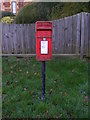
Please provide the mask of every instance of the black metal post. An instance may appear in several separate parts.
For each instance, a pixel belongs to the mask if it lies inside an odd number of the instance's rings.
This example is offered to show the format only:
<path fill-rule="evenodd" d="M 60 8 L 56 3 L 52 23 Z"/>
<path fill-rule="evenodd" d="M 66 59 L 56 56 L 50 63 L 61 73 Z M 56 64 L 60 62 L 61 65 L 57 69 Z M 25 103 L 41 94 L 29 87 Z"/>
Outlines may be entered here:
<path fill-rule="evenodd" d="M 42 100 L 46 99 L 45 98 L 45 61 L 42 61 Z"/>

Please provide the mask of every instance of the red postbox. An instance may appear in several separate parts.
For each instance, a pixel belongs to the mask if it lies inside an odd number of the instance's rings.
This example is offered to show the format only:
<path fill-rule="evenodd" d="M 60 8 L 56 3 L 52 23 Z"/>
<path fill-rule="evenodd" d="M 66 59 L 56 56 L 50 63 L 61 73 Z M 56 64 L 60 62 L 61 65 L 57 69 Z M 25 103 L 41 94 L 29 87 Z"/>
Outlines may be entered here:
<path fill-rule="evenodd" d="M 36 60 L 39 61 L 44 61 L 52 59 L 52 39 L 53 27 L 53 23 L 50 21 L 37 21 L 36 24 Z"/>

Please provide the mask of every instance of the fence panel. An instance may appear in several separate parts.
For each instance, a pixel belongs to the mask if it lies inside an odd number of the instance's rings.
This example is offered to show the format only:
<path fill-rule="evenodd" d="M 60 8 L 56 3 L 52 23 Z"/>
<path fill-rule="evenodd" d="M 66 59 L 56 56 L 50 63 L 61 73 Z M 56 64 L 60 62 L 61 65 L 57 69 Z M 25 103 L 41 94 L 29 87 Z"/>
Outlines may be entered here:
<path fill-rule="evenodd" d="M 90 56 L 90 33 L 89 35 L 90 27 L 90 13 L 82 13 L 68 17 L 63 18 L 58 20 L 54 20 L 53 23 L 53 53 L 56 54 L 80 54 L 82 58 L 84 54 Z M 35 31 L 35 24 L 2 24 L 2 53 L 5 54 L 13 54 L 11 53 L 18 54 L 35 54 L 36 52 L 36 48 Z"/>

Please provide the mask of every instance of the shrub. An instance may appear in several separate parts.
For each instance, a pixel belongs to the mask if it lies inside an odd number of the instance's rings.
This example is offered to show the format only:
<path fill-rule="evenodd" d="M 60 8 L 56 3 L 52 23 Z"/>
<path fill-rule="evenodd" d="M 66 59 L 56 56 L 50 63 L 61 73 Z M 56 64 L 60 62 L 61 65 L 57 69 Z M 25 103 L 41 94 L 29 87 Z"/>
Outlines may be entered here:
<path fill-rule="evenodd" d="M 2 23 L 9 23 L 9 24 L 14 22 L 14 18 L 9 16 L 5 17 L 4 16 L 1 20 Z"/>
<path fill-rule="evenodd" d="M 2 18 L 6 16 L 14 16 L 14 14 L 10 12 L 6 11 L 2 11 Z"/>
<path fill-rule="evenodd" d="M 16 23 L 33 23 L 37 21 L 48 20 L 52 17 L 51 16 L 52 7 L 57 4 L 59 3 L 46 3 L 48 2 L 45 3 L 41 2 L 43 3 L 39 2 L 37 3 L 33 3 L 24 7 L 23 6 L 23 10 L 22 8 L 16 17 Z"/>
<path fill-rule="evenodd" d="M 86 2 L 79 3 L 81 2 L 73 3 L 69 2 L 65 3 L 61 2 L 41 2 L 35 3 L 34 1 L 31 5 L 31 3 L 26 6 L 25 6 L 21 9 L 16 17 L 16 23 L 35 23 L 37 21 L 50 20 L 59 19 L 63 17 L 69 16 L 82 12 L 89 12 L 90 10 L 90 2 L 84 3 Z"/>

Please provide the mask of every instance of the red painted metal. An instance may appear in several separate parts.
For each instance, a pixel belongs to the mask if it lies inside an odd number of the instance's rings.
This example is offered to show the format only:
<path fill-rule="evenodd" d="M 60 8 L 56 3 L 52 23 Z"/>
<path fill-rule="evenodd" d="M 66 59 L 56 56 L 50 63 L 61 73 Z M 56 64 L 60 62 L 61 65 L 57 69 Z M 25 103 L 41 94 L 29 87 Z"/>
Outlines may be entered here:
<path fill-rule="evenodd" d="M 39 61 L 44 61 L 52 59 L 52 39 L 53 27 L 53 23 L 50 21 L 37 21 L 36 24 L 36 60 Z M 41 43 L 45 43 L 47 45 L 40 47 L 42 46 L 40 45 L 44 45 Z M 45 50 L 41 48 L 43 48 L 44 47 L 46 48 L 45 49 Z M 43 41 L 44 41 L 46 42 L 42 42 Z M 47 52 L 44 51 L 46 50 Z M 48 46 L 46 47 L 45 46 Z"/>

